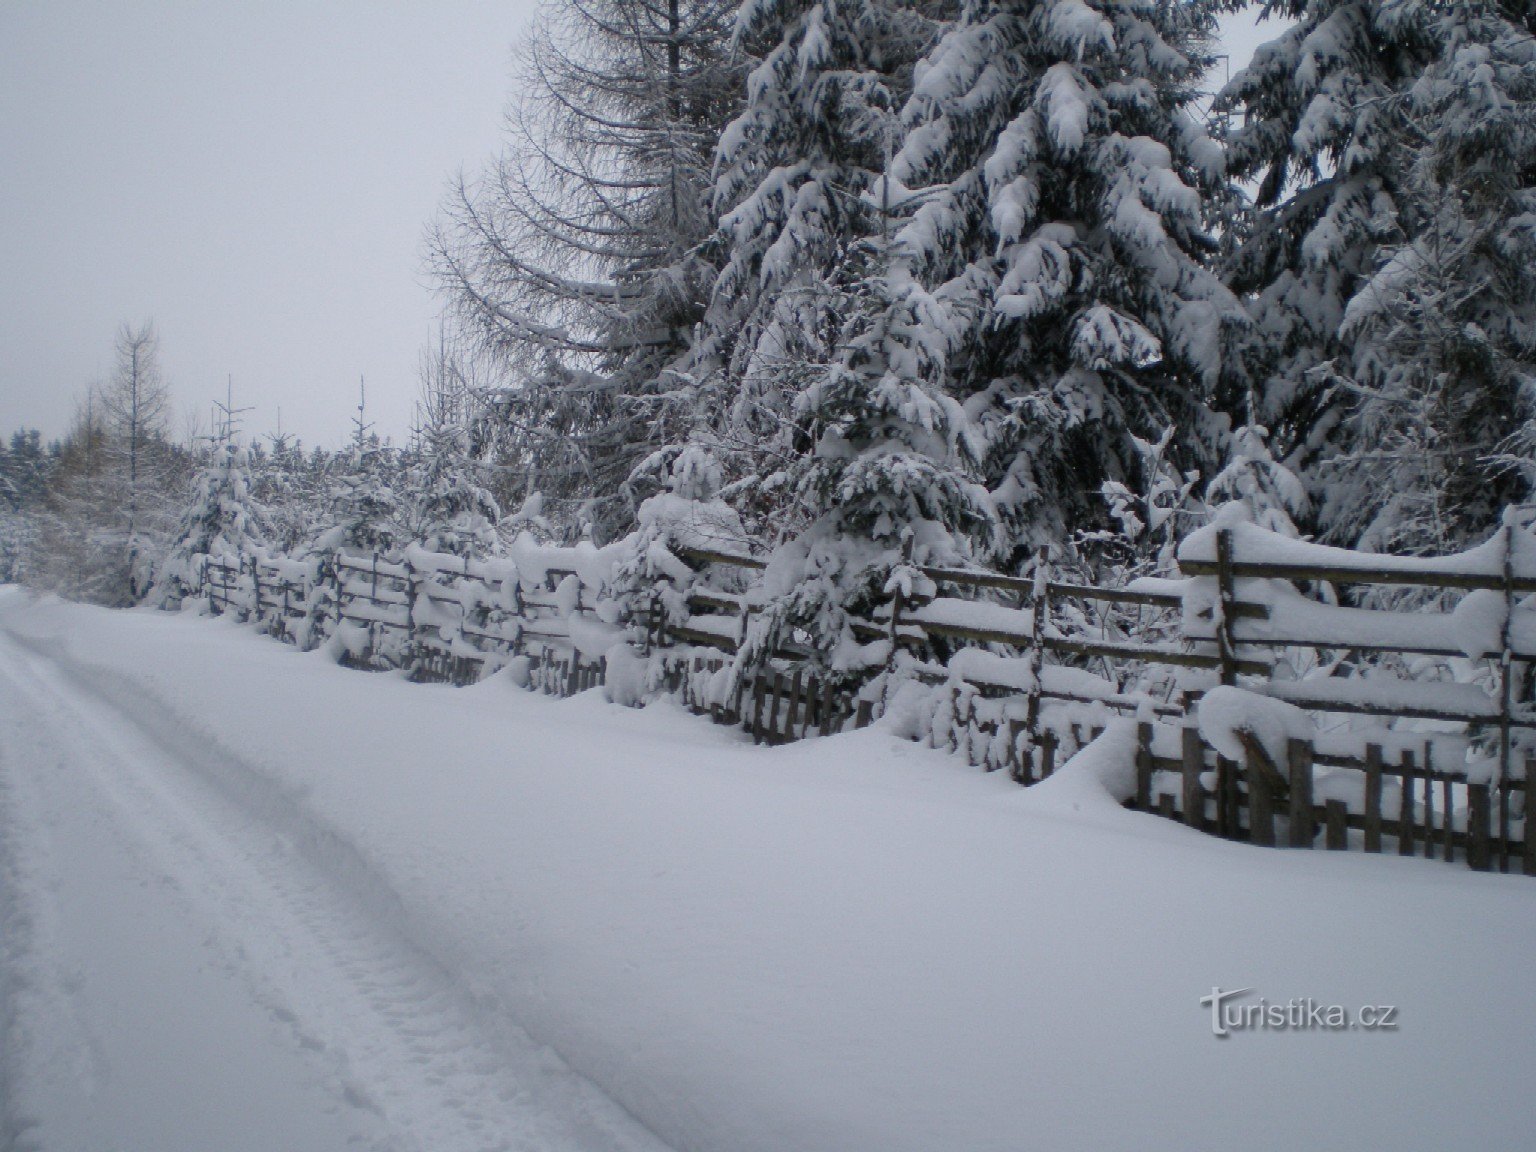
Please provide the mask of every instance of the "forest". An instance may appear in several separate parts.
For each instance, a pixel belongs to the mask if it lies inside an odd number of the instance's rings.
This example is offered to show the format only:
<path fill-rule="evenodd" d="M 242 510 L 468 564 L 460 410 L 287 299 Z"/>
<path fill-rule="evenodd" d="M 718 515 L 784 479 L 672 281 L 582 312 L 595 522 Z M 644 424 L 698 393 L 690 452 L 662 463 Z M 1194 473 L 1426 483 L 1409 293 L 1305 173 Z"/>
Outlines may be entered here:
<path fill-rule="evenodd" d="M 200 556 L 428 550 L 494 557 L 519 533 L 602 545 L 653 525 L 668 508 L 727 549 L 770 560 L 761 644 L 793 632 L 821 662 L 846 661 L 851 624 L 923 564 L 1026 574 L 1044 547 L 1058 567 L 1104 582 L 1169 569 L 1175 543 L 1231 503 L 1261 527 L 1364 551 L 1440 555 L 1475 543 L 1529 501 L 1536 472 L 1536 11 L 1524 0 L 1274 0 L 1263 6 L 1273 37 L 1227 83 L 1214 85 L 1217 19 L 1238 0 L 554 0 L 517 49 L 516 93 L 500 153 L 455 179 L 427 233 L 424 259 L 445 307 L 442 332 L 421 355 L 419 416 L 408 444 L 381 442 L 360 411 L 347 447 L 312 451 L 281 435 L 239 446 L 232 419 L 204 438 L 176 437 L 152 326 L 122 328 L 114 369 L 57 443 L 19 429 L 0 452 L 0 576 L 106 604 L 176 601 Z"/>

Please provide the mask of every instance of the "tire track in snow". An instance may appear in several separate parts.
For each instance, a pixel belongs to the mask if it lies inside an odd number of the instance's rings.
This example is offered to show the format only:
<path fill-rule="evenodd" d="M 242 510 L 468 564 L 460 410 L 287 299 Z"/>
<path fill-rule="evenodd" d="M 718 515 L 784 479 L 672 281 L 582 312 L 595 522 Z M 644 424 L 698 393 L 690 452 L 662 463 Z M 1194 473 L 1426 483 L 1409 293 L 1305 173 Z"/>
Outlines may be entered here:
<path fill-rule="evenodd" d="M 487 1011 L 415 941 L 399 900 L 347 843 L 302 810 L 297 799 L 181 723 L 135 685 L 94 675 L 15 637 L 0 638 L 0 674 L 33 711 L 33 724 L 57 749 L 72 786 L 87 787 L 104 801 L 189 908 L 208 925 L 208 944 L 317 1062 L 328 1069 L 331 1090 L 351 1105 L 374 1115 L 389 1134 L 387 1148 L 446 1151 L 477 1149 L 660 1152 L 665 1147 L 624 1111 L 505 1017 Z"/>

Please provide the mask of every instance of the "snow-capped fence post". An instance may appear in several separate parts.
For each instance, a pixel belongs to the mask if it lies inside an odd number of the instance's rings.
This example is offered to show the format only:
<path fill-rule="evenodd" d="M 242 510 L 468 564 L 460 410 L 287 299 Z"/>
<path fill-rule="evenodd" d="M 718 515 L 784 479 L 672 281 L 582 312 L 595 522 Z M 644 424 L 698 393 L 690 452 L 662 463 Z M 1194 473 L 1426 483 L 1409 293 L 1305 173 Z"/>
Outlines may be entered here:
<path fill-rule="evenodd" d="M 1522 871 L 1525 875 L 1536 876 L 1536 828 L 1534 828 L 1536 813 L 1536 759 L 1527 758 L 1525 764 L 1524 794 Z"/>
<path fill-rule="evenodd" d="M 1136 807 L 1143 811 L 1152 811 L 1151 790 L 1153 770 L 1153 725 L 1147 721 L 1140 721 L 1138 725 L 1138 732 L 1136 748 Z"/>
<path fill-rule="evenodd" d="M 1192 725 L 1182 728 L 1182 801 L 1184 822 L 1193 829 L 1203 830 L 1205 826 L 1204 811 L 1205 802 L 1200 778 L 1204 768 L 1203 748 L 1198 727 Z"/>
<path fill-rule="evenodd" d="M 1045 627 L 1049 615 L 1048 546 L 1043 545 L 1038 549 L 1032 591 L 1031 646 L 1029 654 L 1029 665 L 1031 684 L 1026 706 L 1027 727 L 1031 749 L 1028 755 L 1033 756 L 1033 749 L 1040 745 L 1041 680 L 1043 676 Z M 1044 764 L 1042 759 L 1041 778 L 1045 775 Z"/>
<path fill-rule="evenodd" d="M 405 575 L 406 613 L 406 639 L 404 647 L 403 658 L 406 668 L 414 671 L 422 655 L 429 651 L 425 645 L 418 645 L 416 615 L 417 584 L 416 571 L 407 552 L 402 558 Z"/>
<path fill-rule="evenodd" d="M 1399 856 L 1412 856 L 1414 852 L 1415 833 L 1413 820 L 1414 808 L 1414 757 L 1412 751 L 1405 751 L 1402 760 L 1398 831 Z"/>
<path fill-rule="evenodd" d="M 1382 750 L 1380 744 L 1370 743 L 1365 748 L 1364 827 L 1364 850 L 1370 853 L 1380 853 L 1382 849 Z"/>
<path fill-rule="evenodd" d="M 1311 742 L 1294 738 L 1288 741 L 1287 750 L 1290 795 L 1289 818 L 1289 842 L 1292 847 L 1311 848 L 1315 835 L 1313 820 L 1313 772 L 1314 750 Z"/>
<path fill-rule="evenodd" d="M 1500 720 L 1499 743 L 1499 781 L 1506 780 L 1509 774 L 1510 762 L 1513 653 L 1511 641 L 1511 628 L 1515 608 L 1513 570 L 1513 525 L 1505 524 L 1502 531 L 1503 542 L 1502 573 L 1504 608 L 1500 634 L 1501 653 L 1500 660 Z"/>
<path fill-rule="evenodd" d="M 1335 798 L 1329 798 L 1325 805 L 1325 846 L 1327 850 L 1334 851 L 1346 850 L 1348 846 L 1347 826 L 1348 812 L 1347 807 L 1343 801 Z"/>
<path fill-rule="evenodd" d="M 1466 862 L 1473 870 L 1490 871 L 1489 844 L 1491 832 L 1491 809 L 1489 784 L 1478 783 L 1468 785 L 1467 857 Z"/>
<path fill-rule="evenodd" d="M 836 688 L 832 677 L 828 676 L 825 680 L 825 686 L 822 698 L 819 730 L 819 734 L 824 737 L 831 735 L 836 705 Z"/>
<path fill-rule="evenodd" d="M 1233 620 L 1235 613 L 1235 583 L 1233 571 L 1232 536 L 1230 529 L 1223 528 L 1216 533 L 1216 552 L 1218 583 L 1218 604 L 1219 618 L 1216 622 L 1216 636 L 1220 661 L 1221 683 L 1226 686 L 1236 685 L 1236 662 L 1233 637 Z"/>

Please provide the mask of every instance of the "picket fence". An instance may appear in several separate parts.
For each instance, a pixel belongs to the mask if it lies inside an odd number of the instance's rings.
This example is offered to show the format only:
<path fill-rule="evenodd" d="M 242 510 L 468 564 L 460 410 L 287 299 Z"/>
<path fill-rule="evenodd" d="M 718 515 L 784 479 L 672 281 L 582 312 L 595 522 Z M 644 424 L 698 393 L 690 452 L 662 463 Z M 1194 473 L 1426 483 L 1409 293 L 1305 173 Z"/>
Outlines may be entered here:
<path fill-rule="evenodd" d="M 923 595 L 898 596 L 855 629 L 861 640 L 887 639 L 942 702 L 930 738 L 1027 785 L 1044 779 L 1118 715 L 1138 720 L 1137 784 L 1128 805 L 1217 835 L 1264 845 L 1399 852 L 1536 875 L 1536 844 L 1526 838 L 1524 813 L 1536 807 L 1536 771 L 1525 755 L 1536 718 L 1519 700 L 1536 656 L 1536 610 L 1521 608 L 1520 597 L 1536 591 L 1536 540 L 1511 525 L 1470 553 L 1436 559 L 1373 556 L 1282 540 L 1247 524 L 1196 533 L 1180 550 L 1180 577 L 1109 589 L 1052 579 L 1043 552 L 1028 576 L 939 568 L 921 569 L 931 586 Z M 565 696 L 606 682 L 601 643 L 628 635 L 662 672 L 662 684 L 694 712 L 746 729 L 758 743 L 779 743 L 864 726 L 882 705 L 858 685 L 815 675 L 792 644 L 740 675 L 732 668 L 758 604 L 738 590 L 766 565 L 759 557 L 677 546 L 673 551 L 696 574 L 684 590 L 685 613 L 663 611 L 659 594 L 639 618 L 619 617 L 578 549 L 541 548 L 537 564 L 513 577 L 495 562 L 413 551 L 402 558 L 338 556 L 324 568 L 272 557 L 207 560 L 203 590 L 215 612 L 237 612 L 284 639 L 313 644 L 316 620 L 349 640 L 343 660 L 360 668 L 406 668 L 414 678 L 464 684 L 520 659 L 530 688 Z M 1216 685 L 1237 686 L 1293 704 L 1338 730 L 1290 744 L 1283 765 L 1249 732 L 1241 764 L 1221 755 L 1204 740 L 1194 719 L 1201 695 Z M 1346 595 L 1365 586 L 1413 593 L 1409 611 L 1319 603 L 1319 588 Z M 1329 667 L 1361 674 L 1295 677 L 1296 652 L 1330 653 Z"/>

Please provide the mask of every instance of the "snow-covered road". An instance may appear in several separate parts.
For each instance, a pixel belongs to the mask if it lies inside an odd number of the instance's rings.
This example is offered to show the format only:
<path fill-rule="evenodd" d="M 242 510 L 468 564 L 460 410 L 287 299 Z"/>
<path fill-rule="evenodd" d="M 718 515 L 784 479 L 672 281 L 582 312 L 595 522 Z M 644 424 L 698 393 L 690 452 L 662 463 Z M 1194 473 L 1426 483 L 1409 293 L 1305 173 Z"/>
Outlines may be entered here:
<path fill-rule="evenodd" d="M 449 974 L 400 934 L 398 902 L 374 882 L 346 845 L 304 817 L 247 768 L 122 705 L 8 635 L 0 634 L 0 841 L 4 844 L 6 958 L 14 1027 L 5 1050 L 4 1147 L 159 1152 L 271 1152 L 276 1149 L 659 1149 L 663 1146 L 559 1060 L 502 1018 L 482 1014 Z"/>
<path fill-rule="evenodd" d="M 501 676 L 462 691 L 349 671 L 225 621 L 84 608 L 0 587 L 0 1149 L 52 1152 L 372 1148 L 467 1152 L 498 1148 L 705 1152 L 1015 1152 L 1019 1149 L 1290 1152 L 1298 1147 L 1515 1148 L 1529 1145 L 1528 1083 L 1536 1060 L 1536 881 L 1421 860 L 1253 849 L 1124 811 L 1079 772 L 1027 790 L 902 739 L 889 725 L 770 750 L 664 703 L 629 711 L 589 693 L 562 702 L 522 691 Z M 1217 985 L 1283 1001 L 1397 1006 L 1392 1032 L 1264 1031 L 1217 1039 L 1199 999 Z"/>

